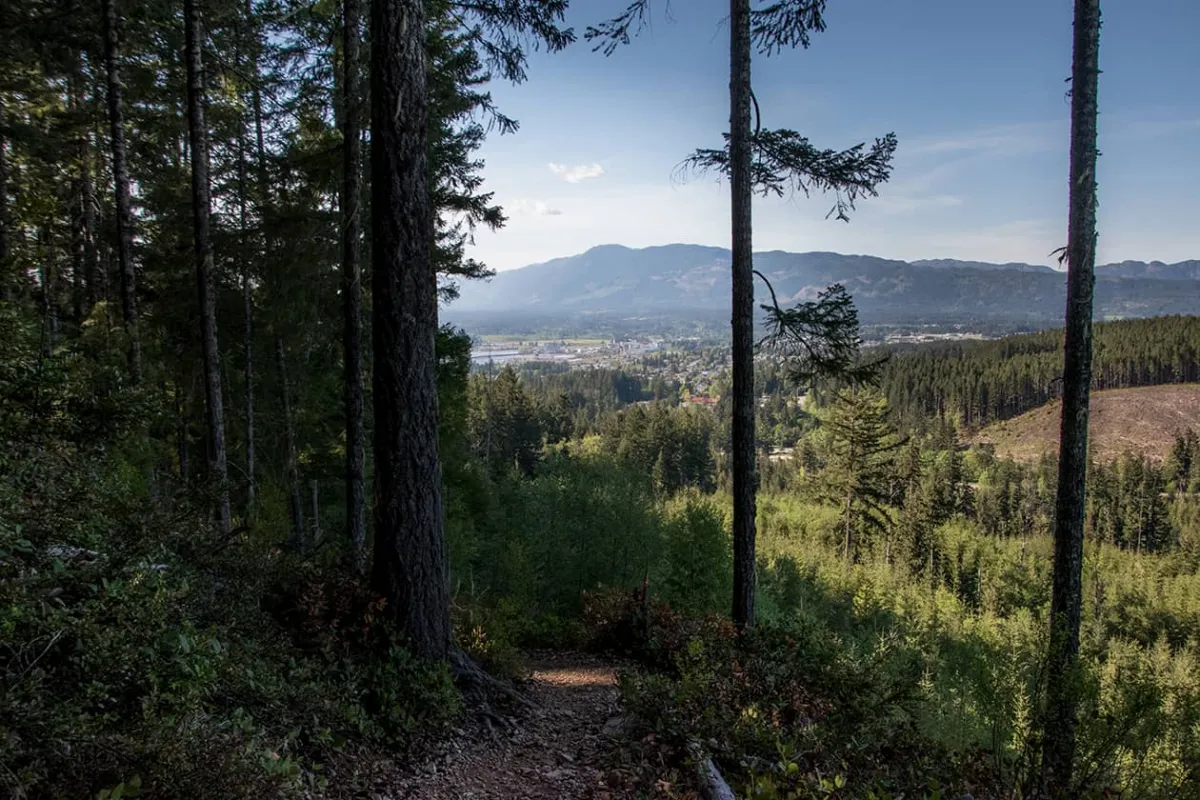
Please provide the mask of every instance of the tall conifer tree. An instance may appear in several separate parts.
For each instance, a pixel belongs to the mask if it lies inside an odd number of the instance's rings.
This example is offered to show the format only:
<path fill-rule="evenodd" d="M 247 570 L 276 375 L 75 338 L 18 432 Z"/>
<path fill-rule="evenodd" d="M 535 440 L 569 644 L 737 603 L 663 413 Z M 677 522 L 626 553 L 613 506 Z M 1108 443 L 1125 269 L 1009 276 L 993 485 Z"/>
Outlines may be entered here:
<path fill-rule="evenodd" d="M 1096 188 L 1100 10 L 1099 0 L 1076 0 L 1071 91 L 1070 208 L 1066 254 L 1068 277 L 1058 482 L 1054 529 L 1054 568 L 1051 604 L 1051 631 L 1047 670 L 1046 714 L 1043 727 L 1043 785 L 1052 798 L 1074 797 L 1072 784 L 1081 678 L 1077 669 L 1082 605 L 1082 572 L 1086 493 L 1089 405 L 1092 374 L 1092 314 L 1096 244 Z"/>

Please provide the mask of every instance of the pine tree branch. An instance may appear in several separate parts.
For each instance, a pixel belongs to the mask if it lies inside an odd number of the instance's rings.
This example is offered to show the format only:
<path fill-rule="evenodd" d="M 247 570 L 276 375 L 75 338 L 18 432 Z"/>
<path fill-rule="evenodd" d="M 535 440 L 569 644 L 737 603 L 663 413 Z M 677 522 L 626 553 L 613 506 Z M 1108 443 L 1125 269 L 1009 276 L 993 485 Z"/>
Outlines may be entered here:
<path fill-rule="evenodd" d="M 826 28 L 823 16 L 827 0 L 780 0 L 770 5 L 751 12 L 752 40 L 759 53 L 770 56 L 784 50 L 799 47 L 807 49 L 810 45 L 810 34 L 823 32 Z"/>
<path fill-rule="evenodd" d="M 858 199 L 863 196 L 878 196 L 877 187 L 889 179 L 897 140 L 892 132 L 877 140 L 868 148 L 864 142 L 842 151 L 817 148 L 793 130 L 757 130 L 752 136 L 750 144 L 754 160 L 751 169 L 753 191 L 761 196 L 775 195 L 781 197 L 799 192 L 807 196 L 814 190 L 835 193 L 835 204 L 828 214 L 846 222 Z M 724 147 L 720 149 L 699 149 L 677 166 L 674 174 L 684 181 L 693 176 L 715 173 L 728 177 L 730 173 L 729 134 L 724 134 Z"/>

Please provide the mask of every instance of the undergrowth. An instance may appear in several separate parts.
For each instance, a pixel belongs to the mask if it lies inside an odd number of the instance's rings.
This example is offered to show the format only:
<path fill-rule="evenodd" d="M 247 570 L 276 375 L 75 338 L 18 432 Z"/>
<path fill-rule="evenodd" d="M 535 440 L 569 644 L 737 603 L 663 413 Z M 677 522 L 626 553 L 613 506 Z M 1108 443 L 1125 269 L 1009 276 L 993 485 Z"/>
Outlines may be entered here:
<path fill-rule="evenodd" d="M 620 689 L 626 708 L 644 727 L 634 743 L 643 764 L 649 766 L 660 796 L 685 797 L 695 790 L 698 759 L 711 757 L 742 798 L 877 798 L 961 796 L 964 791 L 987 791 L 993 776 L 983 751 L 950 751 L 918 730 L 920 664 L 913 654 L 883 641 L 871 651 L 852 648 L 826 628 L 809 622 L 762 625 L 740 638 L 727 618 L 681 614 L 638 591 L 608 591 L 588 596 L 587 612 L 597 648 L 631 656 L 644 666 L 621 674 Z M 958 795 L 942 794 L 942 787 L 954 787 Z"/>
<path fill-rule="evenodd" d="M 315 789 L 350 795 L 367 779 L 373 751 L 395 751 L 444 725 L 460 709 L 461 699 L 446 668 L 417 663 L 381 623 L 381 605 L 332 553 L 323 562 L 282 552 L 268 522 L 224 536 L 209 522 L 202 487 L 185 487 L 169 472 L 167 455 L 146 445 L 145 429 L 158 423 L 156 399 L 122 382 L 122 365 L 100 351 L 40 357 L 35 332 L 4 318 L 0 382 L 6 396 L 0 412 L 0 793 L 14 798 L 217 797 L 284 797 Z"/>

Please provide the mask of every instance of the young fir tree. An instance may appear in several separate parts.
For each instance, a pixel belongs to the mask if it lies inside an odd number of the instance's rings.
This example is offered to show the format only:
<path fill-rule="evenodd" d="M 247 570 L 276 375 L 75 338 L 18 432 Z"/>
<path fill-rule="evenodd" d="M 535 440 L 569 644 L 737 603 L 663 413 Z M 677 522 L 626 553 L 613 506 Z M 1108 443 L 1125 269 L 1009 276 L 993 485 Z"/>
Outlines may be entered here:
<path fill-rule="evenodd" d="M 886 533 L 892 522 L 892 508 L 897 504 L 891 486 L 897 470 L 895 452 L 902 443 L 888 419 L 887 401 L 874 390 L 856 389 L 840 392 L 823 425 L 829 435 L 826 466 L 821 476 L 821 494 L 826 501 L 839 507 L 843 557 L 848 562 L 853 559 L 869 533 Z"/>

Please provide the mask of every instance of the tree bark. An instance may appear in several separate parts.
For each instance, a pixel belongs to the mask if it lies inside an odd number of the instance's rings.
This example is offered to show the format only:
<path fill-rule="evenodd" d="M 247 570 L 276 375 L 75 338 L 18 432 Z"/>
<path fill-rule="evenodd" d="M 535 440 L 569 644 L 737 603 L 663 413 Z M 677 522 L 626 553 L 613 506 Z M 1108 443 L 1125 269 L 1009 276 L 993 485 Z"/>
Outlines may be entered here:
<path fill-rule="evenodd" d="M 49 358 L 58 342 L 59 326 L 56 290 L 58 279 L 53 258 L 50 254 L 44 230 L 39 227 L 37 234 L 37 252 L 40 263 L 41 300 L 44 328 L 42 350 L 43 357 Z"/>
<path fill-rule="evenodd" d="M 755 619 L 755 585 L 756 465 L 755 440 L 753 313 L 752 198 L 750 137 L 751 128 L 751 29 L 749 0 L 731 0 L 730 145 L 731 230 L 732 236 L 732 449 L 733 513 L 733 621 L 739 629 L 754 627 Z"/>
<path fill-rule="evenodd" d="M 100 267 L 97 243 L 97 225 L 95 189 L 91 166 L 91 146 L 89 129 L 85 127 L 79 143 L 80 153 L 80 171 L 82 214 L 82 224 L 84 239 L 84 274 L 87 292 L 86 297 L 86 313 L 90 313 L 91 309 L 105 296 L 105 277 Z"/>
<path fill-rule="evenodd" d="M 178 423 L 177 434 L 177 447 L 179 463 L 179 473 L 180 481 L 185 487 L 188 483 L 190 475 L 190 453 L 187 420 L 187 412 L 180 384 L 176 383 L 174 391 L 175 409 Z"/>
<path fill-rule="evenodd" d="M 276 336 L 275 347 L 278 372 L 279 371 L 285 430 L 285 444 L 287 452 L 287 476 L 290 500 L 290 507 L 293 525 L 293 543 L 295 547 L 303 549 L 305 545 L 304 517 L 299 477 L 297 440 L 295 431 L 283 337 Z"/>
<path fill-rule="evenodd" d="M 1098 61 L 1100 18 L 1099 0 L 1075 0 L 1071 111 L 1070 208 L 1067 251 L 1068 272 L 1059 468 L 1056 504 L 1050 647 L 1048 658 L 1047 710 L 1043 731 L 1043 782 L 1050 797 L 1071 797 L 1080 683 L 1077 669 L 1081 612 L 1083 541 L 1086 502 L 1087 444 L 1092 353 L 1092 316 L 1096 238 L 1096 192 Z"/>
<path fill-rule="evenodd" d="M 250 63 L 252 108 L 254 119 L 256 142 L 257 175 L 260 207 L 260 222 L 264 227 L 263 235 L 266 240 L 266 216 L 263 212 L 267 204 L 269 185 L 267 173 L 264 126 L 264 118 L 262 106 L 261 91 L 258 80 L 260 40 L 258 31 L 254 31 L 252 37 L 249 50 Z M 252 0 L 245 0 L 245 14 L 248 22 L 253 22 L 253 9 Z"/>
<path fill-rule="evenodd" d="M 123 113 L 122 87 L 120 79 L 118 18 L 116 0 L 102 0 L 104 13 L 105 55 L 111 146 L 111 156 L 115 201 L 115 221 L 117 233 L 117 250 L 121 289 L 122 312 L 129 343 L 128 359 L 135 381 L 141 380 L 141 354 L 136 293 L 136 273 L 132 255 L 133 245 L 132 220 Z M 189 74 L 191 70 L 191 48 L 189 48 Z M 189 109 L 194 104 L 189 96 Z M 203 129 L 203 119 L 201 110 L 201 132 Z M 188 31 L 191 35 L 191 24 L 189 20 Z"/>
<path fill-rule="evenodd" d="M 72 221 L 74 274 L 73 279 L 75 283 L 73 300 L 76 321 L 80 323 L 89 314 L 99 298 L 99 288 L 98 259 L 94 240 L 96 227 L 94 187 L 92 178 L 88 104 L 85 100 L 85 77 L 82 58 L 77 64 L 71 92 L 71 105 L 75 118 L 72 122 L 77 126 L 76 153 L 78 175 L 75 187 L 74 214 Z"/>
<path fill-rule="evenodd" d="M 71 238 L 71 297 L 73 322 L 77 325 L 81 325 L 85 314 L 86 297 L 85 282 L 85 237 L 83 213 L 84 206 L 82 173 L 84 169 L 83 162 L 86 155 L 86 148 L 76 137 L 76 166 L 79 171 L 73 183 L 71 201 L 69 207 Z M 73 78 L 69 96 L 69 108 L 77 124 L 80 111 L 79 97 L 80 93 L 81 75 L 77 73 Z"/>
<path fill-rule="evenodd" d="M 191 160 L 192 198 L 196 263 L 206 401 L 210 477 L 217 483 L 219 494 L 219 526 L 226 534 L 232 526 L 227 475 L 227 463 L 222 386 L 216 312 L 215 270 L 210 235 L 211 206 L 203 88 L 202 32 L 198 0 L 185 0 L 185 15 L 188 91 L 189 136 Z"/>
<path fill-rule="evenodd" d="M 361 0 L 343 0 L 343 93 L 343 140 L 344 170 L 341 202 L 342 218 L 342 266 L 344 317 L 344 394 L 346 433 L 346 525 L 353 549 L 356 568 L 361 576 L 366 574 L 368 555 L 366 539 L 364 394 L 362 365 L 361 226 L 360 204 L 362 159 L 361 136 L 360 58 Z"/>
<path fill-rule="evenodd" d="M 371 20 L 371 136 L 374 393 L 374 434 L 376 510 L 373 585 L 388 601 L 388 609 L 415 655 L 429 659 L 445 659 L 450 647 L 449 593 L 439 456 L 435 340 L 437 326 L 436 275 L 431 256 L 433 225 L 427 162 L 428 104 L 424 0 L 373 0 Z"/>
<path fill-rule="evenodd" d="M 0 281 L 3 285 L 3 291 L 5 300 L 11 300 L 12 282 L 9 274 L 8 261 L 10 256 L 9 229 L 10 225 L 9 214 L 8 187 L 8 145 L 6 123 L 6 110 L 3 104 L 3 97 L 0 95 Z"/>
<path fill-rule="evenodd" d="M 238 151 L 239 220 L 243 248 L 242 292 L 244 323 L 243 335 L 245 400 L 246 477 L 245 517 L 250 521 L 255 517 L 256 495 L 255 382 L 253 350 L 253 302 L 248 239 L 248 221 L 245 143 L 239 134 Z"/>
<path fill-rule="evenodd" d="M 318 480 L 310 480 L 309 485 L 311 501 L 311 514 L 312 546 L 314 548 L 319 547 L 323 534 L 320 523 L 319 506 L 319 485 Z"/>
<path fill-rule="evenodd" d="M 237 175 L 239 199 L 239 223 L 243 255 L 242 292 L 244 322 L 243 333 L 245 403 L 246 476 L 245 518 L 252 522 L 256 514 L 257 483 L 256 478 L 255 398 L 255 382 L 253 348 L 253 301 L 250 252 L 251 253 L 248 216 L 248 196 L 249 186 L 245 131 L 239 129 Z M 250 53 L 257 53 L 257 37 L 252 35 L 247 38 L 244 33 L 239 38 L 239 50 L 248 46 Z M 250 67 L 249 74 L 252 82 L 257 85 L 257 58 L 251 55 L 248 59 Z M 246 2 L 244 26 L 249 30 L 253 23 L 253 11 L 251 3 Z M 261 123 L 256 125 L 261 141 Z"/>

